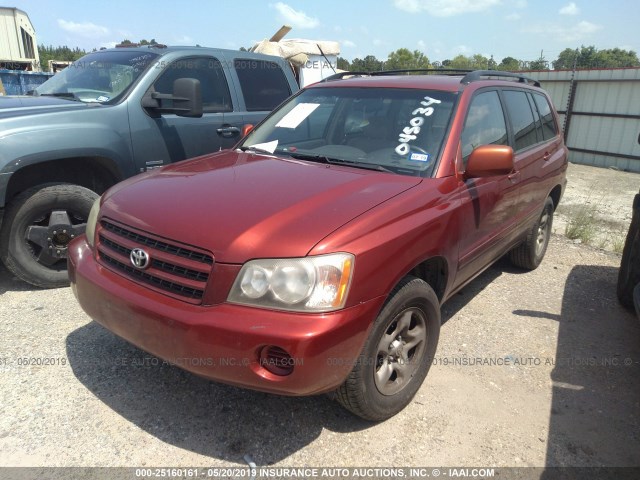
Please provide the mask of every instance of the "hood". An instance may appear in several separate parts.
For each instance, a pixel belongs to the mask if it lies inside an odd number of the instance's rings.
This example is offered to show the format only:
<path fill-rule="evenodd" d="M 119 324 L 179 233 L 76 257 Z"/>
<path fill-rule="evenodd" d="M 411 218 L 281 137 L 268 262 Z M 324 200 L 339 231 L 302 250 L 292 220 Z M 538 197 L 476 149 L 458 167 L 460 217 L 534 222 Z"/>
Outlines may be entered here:
<path fill-rule="evenodd" d="M 343 225 L 379 204 L 419 184 L 419 178 L 247 153 L 227 151 L 183 162 L 127 180 L 108 191 L 103 200 L 101 216 L 171 240 L 209 250 L 220 263 L 242 263 L 253 258 L 265 258 L 305 256 L 315 244 Z"/>
<path fill-rule="evenodd" d="M 0 96 L 0 118 L 5 118 L 33 114 L 37 114 L 48 113 L 58 111 L 68 111 L 71 109 L 84 109 L 101 105 L 97 103 L 88 103 L 61 98 L 45 96 Z"/>

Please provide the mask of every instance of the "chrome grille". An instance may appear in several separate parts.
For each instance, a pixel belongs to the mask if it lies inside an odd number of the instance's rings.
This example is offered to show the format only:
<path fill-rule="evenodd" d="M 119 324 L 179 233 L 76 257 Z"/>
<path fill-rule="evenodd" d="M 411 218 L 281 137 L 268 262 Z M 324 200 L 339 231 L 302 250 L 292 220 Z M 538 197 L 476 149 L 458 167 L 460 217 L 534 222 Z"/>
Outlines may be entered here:
<path fill-rule="evenodd" d="M 98 258 L 103 265 L 120 274 L 144 285 L 179 299 L 196 304 L 201 303 L 214 261 L 210 254 L 168 240 L 156 238 L 113 223 L 103 219 L 98 230 Z M 129 257 L 133 248 L 143 248 L 151 259 L 149 267 L 143 270 L 134 267 L 131 263 Z"/>

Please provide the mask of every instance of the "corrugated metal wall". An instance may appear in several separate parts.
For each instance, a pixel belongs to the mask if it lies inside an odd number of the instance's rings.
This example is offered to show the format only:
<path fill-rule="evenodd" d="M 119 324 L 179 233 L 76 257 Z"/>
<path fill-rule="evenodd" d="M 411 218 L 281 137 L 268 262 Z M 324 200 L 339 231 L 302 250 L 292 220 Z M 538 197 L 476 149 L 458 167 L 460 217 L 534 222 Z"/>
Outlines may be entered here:
<path fill-rule="evenodd" d="M 545 71 L 527 72 L 527 75 L 540 81 L 542 85 L 549 93 L 560 115 L 564 130 L 566 143 L 570 150 L 570 162 L 603 167 L 612 167 L 640 173 L 640 68 L 623 69 L 560 71 Z"/>
<path fill-rule="evenodd" d="M 5 63 L 1 68 L 10 68 L 8 64 L 12 61 L 35 61 L 34 67 L 39 70 L 39 56 L 37 52 L 37 41 L 34 29 L 26 13 L 18 9 L 14 8 L 0 7 L 0 61 Z M 23 29 L 31 38 L 33 44 L 34 56 L 28 56 L 21 35 L 20 29 Z"/>

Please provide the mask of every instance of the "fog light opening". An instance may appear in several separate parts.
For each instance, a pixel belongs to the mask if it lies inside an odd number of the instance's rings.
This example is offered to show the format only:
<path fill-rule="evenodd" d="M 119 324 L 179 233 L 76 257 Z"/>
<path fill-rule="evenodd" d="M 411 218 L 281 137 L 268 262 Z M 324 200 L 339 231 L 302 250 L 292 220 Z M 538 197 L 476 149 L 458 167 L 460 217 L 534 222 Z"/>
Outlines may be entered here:
<path fill-rule="evenodd" d="M 264 347 L 261 351 L 259 360 L 260 366 L 275 375 L 282 376 L 290 375 L 293 371 L 294 367 L 294 360 L 289 353 L 287 353 L 284 349 L 272 345 Z"/>

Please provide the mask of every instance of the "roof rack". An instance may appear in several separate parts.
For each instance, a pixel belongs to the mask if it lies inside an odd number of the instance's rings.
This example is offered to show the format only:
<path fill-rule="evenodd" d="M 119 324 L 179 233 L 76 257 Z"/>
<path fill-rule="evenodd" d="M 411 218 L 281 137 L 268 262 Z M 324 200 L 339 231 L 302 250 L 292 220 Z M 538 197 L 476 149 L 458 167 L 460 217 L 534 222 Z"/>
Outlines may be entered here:
<path fill-rule="evenodd" d="M 437 68 L 439 69 L 404 69 L 392 70 L 370 71 L 356 71 L 354 72 L 350 71 L 340 72 L 323 79 L 322 82 L 337 80 L 341 79 L 347 76 L 376 76 L 393 75 L 413 73 L 421 73 L 447 75 L 457 75 L 470 73 L 473 70 Z"/>
<path fill-rule="evenodd" d="M 145 47 L 145 46 L 150 49 L 153 48 L 168 48 L 167 45 L 163 44 L 156 43 L 154 44 L 148 44 L 132 43 L 124 44 L 120 43 L 120 44 L 115 45 L 115 48 L 134 48 Z"/>
<path fill-rule="evenodd" d="M 437 74 L 454 76 L 464 74 L 460 83 L 465 84 L 480 80 L 484 77 L 497 77 L 517 79 L 521 83 L 532 84 L 537 87 L 541 86 L 538 80 L 518 74 L 509 72 L 494 70 L 474 70 L 438 68 L 440 69 L 411 69 L 372 71 L 374 72 L 358 71 L 352 72 L 348 71 L 337 73 L 321 80 L 323 82 L 338 80 L 348 76 L 358 77 L 367 76 L 378 76 L 417 73 Z"/>
<path fill-rule="evenodd" d="M 438 69 L 408 69 L 386 70 L 375 72 L 374 73 L 378 75 L 393 75 L 403 73 L 425 73 L 430 74 L 453 75 L 458 75 L 464 73 L 468 73 L 473 70 L 462 69 L 436 68 Z"/>
<path fill-rule="evenodd" d="M 372 72 L 358 71 L 353 72 L 349 71 L 345 71 L 343 72 L 339 72 L 324 78 L 320 82 L 320 83 L 343 79 L 343 78 L 347 76 L 357 76 L 355 77 L 364 76 L 370 76 L 374 74 Z"/>
<path fill-rule="evenodd" d="M 469 73 L 461 80 L 461 83 L 468 84 L 474 81 L 478 81 L 482 79 L 482 77 L 499 77 L 512 78 L 517 79 L 519 83 L 530 83 L 537 87 L 541 86 L 540 82 L 534 79 L 518 74 L 510 72 L 501 71 L 493 70 L 477 70 Z"/>

